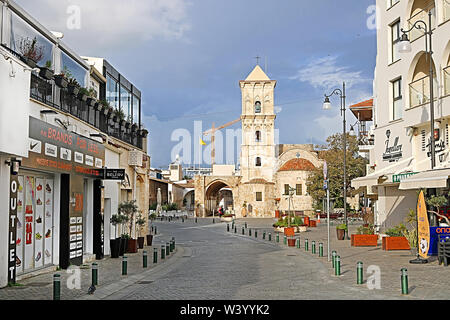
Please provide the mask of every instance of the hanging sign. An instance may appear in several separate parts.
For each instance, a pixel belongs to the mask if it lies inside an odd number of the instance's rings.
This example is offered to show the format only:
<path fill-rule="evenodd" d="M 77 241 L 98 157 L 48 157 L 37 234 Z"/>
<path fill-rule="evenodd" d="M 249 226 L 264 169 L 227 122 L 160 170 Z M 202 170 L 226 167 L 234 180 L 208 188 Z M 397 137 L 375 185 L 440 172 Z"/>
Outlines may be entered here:
<path fill-rule="evenodd" d="M 426 205 L 423 191 L 421 191 L 419 195 L 417 207 L 418 232 L 418 251 L 420 256 L 426 259 L 428 258 L 428 254 L 430 243 L 430 230 Z"/>
<path fill-rule="evenodd" d="M 324 163 L 323 167 L 324 183 L 324 190 L 327 190 L 328 188 L 327 174 L 328 174 L 327 166 L 327 162 L 325 160 Z"/>
<path fill-rule="evenodd" d="M 16 226 L 17 218 L 17 210 L 18 188 L 18 176 L 11 174 L 10 177 L 10 193 L 9 214 L 9 218 L 8 223 L 9 227 L 8 240 L 8 283 L 15 283 L 16 279 L 16 242 L 17 224 Z"/>

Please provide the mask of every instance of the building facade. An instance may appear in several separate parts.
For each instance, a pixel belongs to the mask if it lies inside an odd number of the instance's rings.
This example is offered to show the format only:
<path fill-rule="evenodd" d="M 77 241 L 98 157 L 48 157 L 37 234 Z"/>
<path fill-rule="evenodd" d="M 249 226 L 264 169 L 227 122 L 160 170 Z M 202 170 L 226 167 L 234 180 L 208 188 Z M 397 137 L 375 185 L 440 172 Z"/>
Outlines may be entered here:
<path fill-rule="evenodd" d="M 370 151 L 370 162 L 367 176 L 352 181 L 352 186 L 363 190 L 366 195 L 371 198 L 376 224 L 382 231 L 403 221 L 410 208 L 415 210 L 417 203 L 417 193 L 420 188 L 426 188 L 428 196 L 434 193 L 448 195 L 448 178 L 450 171 L 448 128 L 450 113 L 450 4 L 447 0 L 378 0 L 377 58 L 374 85 L 374 139 L 376 143 Z M 408 30 L 420 19 L 429 25 L 428 15 L 431 11 L 433 34 L 432 38 L 433 50 L 432 60 L 426 50 L 426 39 L 423 31 L 415 28 L 407 34 L 413 48 L 410 53 L 399 53 L 397 49 L 402 35 L 401 29 Z M 434 96 L 434 129 L 436 160 L 435 168 L 431 168 L 430 66 L 430 61 L 433 72 Z M 431 216 L 431 224 L 437 224 L 436 220 Z"/>

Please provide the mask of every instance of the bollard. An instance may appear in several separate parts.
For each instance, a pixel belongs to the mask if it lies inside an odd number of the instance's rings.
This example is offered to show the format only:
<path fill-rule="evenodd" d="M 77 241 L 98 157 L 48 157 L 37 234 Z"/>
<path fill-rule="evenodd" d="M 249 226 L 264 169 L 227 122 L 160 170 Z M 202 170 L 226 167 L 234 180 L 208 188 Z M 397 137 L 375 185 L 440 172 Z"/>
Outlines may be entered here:
<path fill-rule="evenodd" d="M 174 252 L 175 246 L 174 240 L 171 240 L 170 243 L 170 251 L 172 254 L 173 250 Z"/>
<path fill-rule="evenodd" d="M 197 216 L 195 219 L 195 223 L 197 223 Z"/>
<path fill-rule="evenodd" d="M 127 275 L 127 258 L 124 254 L 122 262 L 122 275 Z"/>
<path fill-rule="evenodd" d="M 335 264 L 336 268 L 335 266 L 335 274 L 336 276 L 340 276 L 341 274 L 341 269 L 340 271 L 341 262 L 340 257 L 338 254 L 335 259 L 336 259 Z"/>
<path fill-rule="evenodd" d="M 215 223 L 215 219 L 214 217 L 212 223 L 214 224 Z"/>
<path fill-rule="evenodd" d="M 176 246 L 176 244 L 175 237 L 172 237 L 173 245 L 173 250 L 175 250 Z"/>
<path fill-rule="evenodd" d="M 308 239 L 305 239 L 305 251 L 309 251 L 309 243 Z"/>
<path fill-rule="evenodd" d="M 272 241 L 271 237 L 271 233 L 269 233 L 268 236 L 268 241 Z"/>
<path fill-rule="evenodd" d="M 235 225 L 234 230 L 235 235 L 237 232 L 237 227 Z"/>
<path fill-rule="evenodd" d="M 53 277 L 53 300 L 60 300 L 60 296 L 61 284 L 60 274 L 55 274 Z"/>
<path fill-rule="evenodd" d="M 359 261 L 357 264 L 357 284 L 363 284 L 363 262 Z"/>
<path fill-rule="evenodd" d="M 337 254 L 337 252 L 333 250 L 332 253 L 332 266 L 334 270 L 335 267 L 335 262 Z"/>
<path fill-rule="evenodd" d="M 276 242 L 279 243 L 279 235 L 277 232 L 276 238 Z"/>
<path fill-rule="evenodd" d="M 251 229 L 249 229 L 249 236 L 251 236 L 252 232 L 251 234 Z"/>
<path fill-rule="evenodd" d="M 230 230 L 230 227 L 228 223 L 227 225 L 227 232 L 231 231 Z"/>
<path fill-rule="evenodd" d="M 182 223 L 184 223 L 184 217 L 182 217 Z"/>
<path fill-rule="evenodd" d="M 312 248 L 312 254 L 316 254 L 316 242 L 313 240 L 311 244 L 312 244 L 311 250 Z"/>
<path fill-rule="evenodd" d="M 147 255 L 147 251 L 144 250 L 143 253 L 143 268 L 147 268 L 147 259 L 148 259 Z"/>
<path fill-rule="evenodd" d="M 264 230 L 263 234 L 262 239 L 265 240 L 266 233 Z"/>
<path fill-rule="evenodd" d="M 244 227 L 242 227 L 242 235 L 246 234 L 244 232 Z"/>
<path fill-rule="evenodd" d="M 296 239 L 296 247 L 299 248 L 300 248 L 300 239 L 298 239 L 300 238 Z"/>
<path fill-rule="evenodd" d="M 401 286 L 402 294 L 406 295 L 409 293 L 408 286 L 408 277 L 407 270 L 406 268 L 402 268 L 401 271 Z"/>
<path fill-rule="evenodd" d="M 169 256 L 170 254 L 170 246 L 169 242 L 166 242 L 166 256 Z"/>
<path fill-rule="evenodd" d="M 157 232 L 157 227 L 155 225 L 154 229 L 154 233 L 156 236 Z"/>
<path fill-rule="evenodd" d="M 257 230 L 255 230 L 255 238 L 257 238 Z"/>
<path fill-rule="evenodd" d="M 161 246 L 161 260 L 165 259 L 165 248 L 164 244 L 162 245 Z"/>
<path fill-rule="evenodd" d="M 287 236 L 284 236 L 284 245 L 287 245 Z"/>
<path fill-rule="evenodd" d="M 247 230 L 247 222 L 245 222 L 245 227 Z"/>
<path fill-rule="evenodd" d="M 98 285 L 98 264 L 94 262 L 93 264 L 92 262 L 92 285 Z"/>
<path fill-rule="evenodd" d="M 154 248 L 153 259 L 153 263 L 156 264 L 157 262 L 157 258 L 158 254 L 157 250 L 158 252 L 157 248 Z"/>
<path fill-rule="evenodd" d="M 319 243 L 319 257 L 323 257 L 323 243 Z"/>

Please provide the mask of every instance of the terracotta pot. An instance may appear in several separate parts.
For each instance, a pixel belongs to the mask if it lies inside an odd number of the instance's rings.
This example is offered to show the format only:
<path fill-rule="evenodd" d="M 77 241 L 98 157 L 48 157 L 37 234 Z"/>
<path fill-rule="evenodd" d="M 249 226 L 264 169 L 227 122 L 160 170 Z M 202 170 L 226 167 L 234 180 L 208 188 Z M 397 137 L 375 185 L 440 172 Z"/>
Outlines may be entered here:
<path fill-rule="evenodd" d="M 138 237 L 137 242 L 138 240 L 138 247 L 139 249 L 143 249 L 144 245 L 145 238 L 143 237 Z"/>
<path fill-rule="evenodd" d="M 340 240 L 344 240 L 345 236 L 345 230 L 343 229 L 336 229 L 337 233 L 337 239 Z"/>
<path fill-rule="evenodd" d="M 275 218 L 279 218 L 280 216 L 280 211 L 279 210 L 275 210 Z"/>
<path fill-rule="evenodd" d="M 351 245 L 356 247 L 363 246 L 377 246 L 378 239 L 378 235 L 366 235 L 352 234 L 351 237 Z"/>
<path fill-rule="evenodd" d="M 305 225 L 310 226 L 310 218 L 306 216 L 304 218 L 304 224 L 307 224 Z"/>
<path fill-rule="evenodd" d="M 146 236 L 147 240 L 147 246 L 152 246 L 152 243 L 153 235 L 150 234 Z"/>
<path fill-rule="evenodd" d="M 392 250 L 410 250 L 410 246 L 408 241 L 407 241 L 406 237 L 383 237 L 382 240 L 382 249 L 387 251 Z"/>
<path fill-rule="evenodd" d="M 128 253 L 137 253 L 138 247 L 137 239 L 128 239 L 127 252 Z"/>
<path fill-rule="evenodd" d="M 287 239 L 288 243 L 288 246 L 291 247 L 295 247 L 295 245 L 296 239 L 294 238 L 289 238 Z"/>

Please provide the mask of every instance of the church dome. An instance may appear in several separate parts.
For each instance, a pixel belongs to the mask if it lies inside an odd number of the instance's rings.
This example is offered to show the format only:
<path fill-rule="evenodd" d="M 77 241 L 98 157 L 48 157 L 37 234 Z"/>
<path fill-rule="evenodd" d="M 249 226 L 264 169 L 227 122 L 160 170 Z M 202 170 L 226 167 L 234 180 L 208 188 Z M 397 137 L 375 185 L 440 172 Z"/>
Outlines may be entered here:
<path fill-rule="evenodd" d="M 302 158 L 297 158 L 299 159 L 292 159 L 286 162 L 279 170 L 280 171 L 312 171 L 316 168 L 315 167 L 310 161 Z"/>

